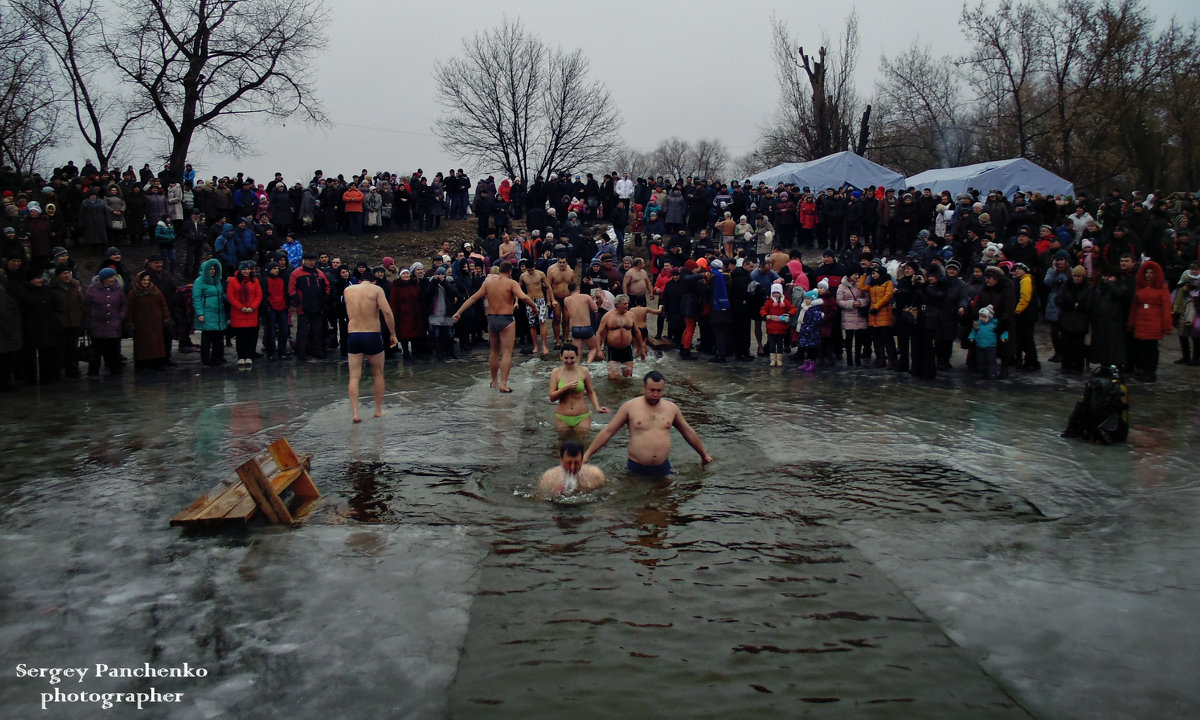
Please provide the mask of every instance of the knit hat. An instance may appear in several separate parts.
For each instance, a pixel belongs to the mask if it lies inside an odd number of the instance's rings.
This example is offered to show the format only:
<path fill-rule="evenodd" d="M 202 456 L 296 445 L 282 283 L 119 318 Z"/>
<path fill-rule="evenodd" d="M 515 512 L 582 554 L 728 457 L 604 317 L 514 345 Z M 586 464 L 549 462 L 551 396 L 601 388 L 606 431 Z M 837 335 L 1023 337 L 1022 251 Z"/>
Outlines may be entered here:
<path fill-rule="evenodd" d="M 783 293 L 783 285 L 780 283 L 773 283 L 770 289 L 770 293 L 773 294 L 778 293 L 782 295 Z"/>
<path fill-rule="evenodd" d="M 411 276 L 412 272 L 409 268 L 402 268 L 399 272 L 399 277 L 403 279 L 406 275 Z"/>
<path fill-rule="evenodd" d="M 829 289 L 830 285 L 827 278 L 822 278 L 817 284 L 817 289 Z"/>
<path fill-rule="evenodd" d="M 810 290 L 804 293 L 804 299 L 808 301 L 815 301 L 818 297 L 818 292 L 815 290 Z"/>
<path fill-rule="evenodd" d="M 689 259 L 684 264 L 684 268 L 690 271 L 693 271 L 697 269 L 698 265 L 697 261 Z"/>
<path fill-rule="evenodd" d="M 8 226 L 3 229 L 4 234 L 14 233 L 16 232 L 14 227 Z"/>
<path fill-rule="evenodd" d="M 420 262 L 414 262 L 409 266 L 409 270 L 413 273 L 417 272 L 419 270 L 424 270 L 424 265 Z"/>
<path fill-rule="evenodd" d="M 979 310 L 979 319 L 984 322 L 988 322 L 993 318 L 995 313 L 992 305 L 988 305 Z"/>
<path fill-rule="evenodd" d="M 384 257 L 382 260 L 382 264 L 385 268 L 394 266 L 395 262 L 392 257 Z"/>
<path fill-rule="evenodd" d="M 435 274 L 440 275 L 444 275 L 447 273 L 447 269 L 444 265 L 439 267 L 435 270 Z"/>
<path fill-rule="evenodd" d="M 105 255 L 106 257 L 110 257 L 114 255 L 121 254 L 121 250 L 113 245 L 106 250 Z"/>
<path fill-rule="evenodd" d="M 39 214 L 43 212 L 40 203 L 32 201 L 28 203 L 27 208 L 29 212 L 35 212 L 39 213 Z"/>
<path fill-rule="evenodd" d="M 718 259 L 714 259 L 709 265 L 711 269 L 723 269 L 724 265 L 722 261 Z"/>
<path fill-rule="evenodd" d="M 923 229 L 919 231 L 918 236 L 922 239 L 927 239 L 932 235 L 927 229 Z"/>
<path fill-rule="evenodd" d="M 51 254 L 52 258 L 56 258 L 63 255 L 68 255 L 69 251 L 65 248 L 61 246 L 57 246 L 52 249 Z"/>
<path fill-rule="evenodd" d="M 696 264 L 699 268 L 707 270 L 709 266 L 708 262 L 706 258 L 701 258 L 696 260 Z"/>
<path fill-rule="evenodd" d="M 1004 279 L 1004 270 L 997 266 L 990 266 L 984 270 L 985 274 L 994 277 L 998 280 Z"/>
<path fill-rule="evenodd" d="M 1080 277 L 1086 276 L 1086 270 L 1083 265 L 1076 265 L 1071 271 L 1073 276 Z"/>
<path fill-rule="evenodd" d="M 252 261 L 248 260 L 243 260 L 238 265 L 238 271 L 255 268 L 256 264 Z"/>
<path fill-rule="evenodd" d="M 1092 241 L 1088 239 L 1084 239 L 1081 244 L 1082 249 L 1087 250 L 1091 249 L 1095 245 Z"/>
<path fill-rule="evenodd" d="M 1065 250 L 1059 250 L 1054 254 L 1053 259 L 1056 260 L 1069 260 L 1069 253 Z"/>
<path fill-rule="evenodd" d="M 961 264 L 956 260 L 950 260 L 946 265 L 946 269 L 948 270 L 952 268 L 957 271 L 961 272 L 962 268 Z"/>
<path fill-rule="evenodd" d="M 101 281 L 114 277 L 118 274 L 116 272 L 112 267 L 107 267 L 100 270 L 97 276 Z"/>

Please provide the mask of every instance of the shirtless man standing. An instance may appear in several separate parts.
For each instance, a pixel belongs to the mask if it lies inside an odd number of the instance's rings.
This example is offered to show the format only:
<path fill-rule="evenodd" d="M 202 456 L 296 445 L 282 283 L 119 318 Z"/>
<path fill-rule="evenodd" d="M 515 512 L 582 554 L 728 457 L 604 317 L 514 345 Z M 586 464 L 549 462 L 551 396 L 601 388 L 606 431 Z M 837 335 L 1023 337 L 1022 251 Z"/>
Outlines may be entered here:
<path fill-rule="evenodd" d="M 598 307 L 592 296 L 579 293 L 577 283 L 571 282 L 567 287 L 569 294 L 562 301 L 562 313 L 568 321 L 570 328 L 570 337 L 573 338 L 581 356 L 585 345 L 589 350 L 587 362 L 593 362 L 599 351 L 599 347 L 595 332 L 592 327 L 591 313 L 597 312 Z M 564 336 L 563 343 L 567 342 Z"/>
<path fill-rule="evenodd" d="M 633 267 L 626 272 L 622 281 L 622 292 L 629 297 L 631 307 L 640 307 L 646 305 L 647 295 L 651 293 L 652 287 L 650 280 L 644 268 L 644 262 L 642 258 L 636 258 L 633 262 Z"/>
<path fill-rule="evenodd" d="M 519 284 L 511 278 L 512 265 L 506 261 L 500 264 L 498 274 L 489 276 L 475 293 L 465 300 L 452 317 L 452 322 L 457 323 L 462 315 L 469 307 L 482 298 L 486 297 L 487 319 L 490 346 L 489 363 L 491 385 L 503 393 L 512 393 L 507 383 L 511 368 L 515 331 L 513 311 L 518 298 L 536 311 L 534 301 L 523 292 Z"/>
<path fill-rule="evenodd" d="M 569 284 L 576 281 L 575 271 L 571 268 L 565 256 L 560 256 L 554 264 L 545 272 L 559 311 L 556 315 L 553 330 L 556 345 L 566 344 L 569 331 L 569 324 L 563 302 L 571 292 L 568 288 Z"/>
<path fill-rule="evenodd" d="M 627 453 L 627 468 L 629 472 L 656 477 L 667 477 L 672 471 L 669 459 L 671 442 L 670 429 L 676 427 L 685 440 L 700 456 L 702 464 L 712 463 L 713 459 L 706 451 L 699 436 L 686 421 L 677 405 L 662 398 L 665 382 L 664 376 L 657 371 L 651 371 L 644 376 L 642 396 L 625 402 L 613 418 L 595 438 L 581 460 L 586 463 L 615 436 L 622 426 L 629 425 L 630 437 Z"/>
<path fill-rule="evenodd" d="M 543 328 L 548 322 L 547 295 L 549 291 L 549 286 L 546 274 L 539 270 L 530 262 L 526 267 L 519 280 L 521 286 L 524 291 L 534 302 L 536 309 L 526 310 L 532 343 L 535 353 L 540 343 L 541 349 L 541 354 L 545 355 L 549 353 L 546 343 L 546 334 Z M 555 305 L 557 301 L 551 300 Z"/>
<path fill-rule="evenodd" d="M 584 449 L 579 442 L 572 440 L 563 443 L 560 449 L 560 465 L 546 471 L 541 477 L 539 483 L 539 489 L 544 495 L 559 496 L 588 491 L 601 487 L 607 481 L 604 473 L 598 466 L 583 463 Z"/>
<path fill-rule="evenodd" d="M 626 377 L 632 377 L 633 369 L 634 351 L 632 345 L 636 345 L 638 357 L 644 360 L 646 355 L 645 345 L 641 333 L 637 330 L 634 317 L 629 312 L 629 296 L 621 294 L 614 299 L 614 309 L 606 313 L 601 321 L 596 335 L 607 347 L 609 379 L 618 378 L 618 366 L 620 366 L 620 373 Z"/>
<path fill-rule="evenodd" d="M 387 298 L 380 287 L 376 285 L 373 275 L 367 275 L 357 284 L 347 287 L 344 292 L 344 301 L 348 318 L 347 333 L 347 356 L 349 364 L 349 383 L 348 392 L 353 411 L 353 423 L 361 422 L 359 411 L 359 385 L 365 355 L 371 364 L 375 407 L 374 418 L 383 417 L 382 405 L 385 386 L 384 372 L 385 348 L 381 332 L 380 319 L 382 315 L 389 331 L 390 346 L 395 347 L 397 343 L 393 315 Z"/>

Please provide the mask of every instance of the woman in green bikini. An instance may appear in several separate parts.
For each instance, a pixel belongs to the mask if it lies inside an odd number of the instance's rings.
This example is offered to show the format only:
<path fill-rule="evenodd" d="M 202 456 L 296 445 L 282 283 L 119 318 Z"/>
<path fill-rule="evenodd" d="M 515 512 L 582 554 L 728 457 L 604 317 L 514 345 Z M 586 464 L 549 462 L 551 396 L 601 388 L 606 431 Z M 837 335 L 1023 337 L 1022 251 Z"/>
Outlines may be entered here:
<path fill-rule="evenodd" d="M 549 384 L 549 400 L 559 403 L 555 415 L 555 426 L 560 433 L 571 430 L 588 431 L 591 426 L 591 414 L 588 408 L 588 400 L 601 413 L 607 414 L 610 410 L 605 406 L 601 406 L 594 390 L 591 375 L 587 368 L 578 364 L 579 355 L 575 345 L 566 345 L 560 351 L 560 358 L 563 364 L 552 371 Z"/>

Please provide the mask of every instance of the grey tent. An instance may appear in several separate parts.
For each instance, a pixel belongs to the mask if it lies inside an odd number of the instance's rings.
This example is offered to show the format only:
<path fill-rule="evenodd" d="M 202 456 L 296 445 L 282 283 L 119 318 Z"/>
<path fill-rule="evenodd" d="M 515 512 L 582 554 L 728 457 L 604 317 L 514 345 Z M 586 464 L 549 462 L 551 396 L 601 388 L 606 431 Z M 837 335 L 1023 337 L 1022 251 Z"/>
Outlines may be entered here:
<path fill-rule="evenodd" d="M 888 188 L 903 188 L 905 178 L 900 174 L 849 151 L 844 151 L 812 161 L 797 163 L 786 163 L 750 176 L 748 180 L 755 186 L 761 181 L 772 188 L 781 182 L 819 190 L 830 187 L 839 188 L 849 185 L 860 189 L 873 185 Z"/>
<path fill-rule="evenodd" d="M 920 190 L 930 187 L 935 193 L 945 190 L 957 195 L 972 188 L 986 192 L 995 189 L 1000 190 L 1006 197 L 1010 197 L 1018 190 L 1029 192 L 1036 191 L 1050 195 L 1074 195 L 1073 184 L 1024 158 L 1010 159 L 949 168 L 932 169 L 907 178 L 907 185 Z"/>

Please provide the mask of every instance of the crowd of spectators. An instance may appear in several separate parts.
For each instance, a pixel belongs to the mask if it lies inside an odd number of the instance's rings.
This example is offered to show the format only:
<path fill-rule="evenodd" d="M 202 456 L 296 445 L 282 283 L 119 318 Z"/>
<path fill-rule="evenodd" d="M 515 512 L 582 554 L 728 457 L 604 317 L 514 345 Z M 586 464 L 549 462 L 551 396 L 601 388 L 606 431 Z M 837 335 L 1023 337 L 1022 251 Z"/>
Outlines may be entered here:
<path fill-rule="evenodd" d="M 507 259 L 515 273 L 569 280 L 599 303 L 596 321 L 618 295 L 629 295 L 631 306 L 659 306 L 655 338 L 673 341 L 685 361 L 705 352 L 716 362 L 768 356 L 775 366 L 787 352 L 807 371 L 843 363 L 931 377 L 951 369 L 955 350 L 963 351 L 961 365 L 985 377 L 1042 370 L 1035 330 L 1047 325 L 1053 360 L 1067 373 L 1082 373 L 1088 364 L 1120 367 L 1146 381 L 1156 380 L 1160 339 L 1173 331 L 1179 337 L 1180 363 L 1200 364 L 1196 303 L 1200 294 L 1200 251 L 1190 233 L 1198 206 L 1193 196 L 1112 192 L 1106 199 L 972 191 L 956 195 L 933 188 L 812 188 L 696 178 L 631 178 L 625 173 L 552 174 L 532 181 L 487 178 L 475 183 L 463 172 L 325 176 L 319 169 L 307 183 L 257 182 L 243 174 L 199 180 L 193 168 L 108 172 L 66 164 L 46 178 L 0 173 L 6 225 L 0 244 L 0 387 L 72 377 L 124 370 L 121 339 L 132 337 L 134 368 L 152 370 L 174 363 L 171 352 L 198 352 L 204 365 L 223 365 L 228 347 L 244 369 L 258 359 L 320 359 L 345 349 L 344 289 L 370 274 L 391 299 L 402 358 L 450 358 L 484 341 L 483 307 L 474 308 L 455 326 L 452 314 Z M 429 258 L 343 259 L 312 245 L 323 236 L 388 230 L 429 231 L 473 215 L 473 240 L 446 243 Z M 97 273 L 82 278 L 71 249 L 105 250 Z M 145 243 L 158 250 L 140 268 L 126 268 L 120 248 Z M 540 320 L 517 312 L 520 338 L 527 343 Z M 561 295 L 566 282 L 546 283 L 547 294 Z"/>

